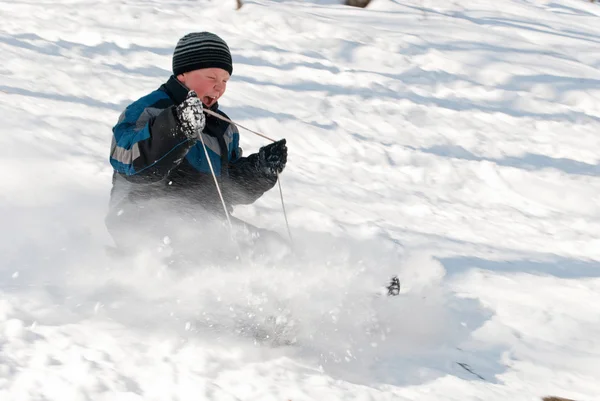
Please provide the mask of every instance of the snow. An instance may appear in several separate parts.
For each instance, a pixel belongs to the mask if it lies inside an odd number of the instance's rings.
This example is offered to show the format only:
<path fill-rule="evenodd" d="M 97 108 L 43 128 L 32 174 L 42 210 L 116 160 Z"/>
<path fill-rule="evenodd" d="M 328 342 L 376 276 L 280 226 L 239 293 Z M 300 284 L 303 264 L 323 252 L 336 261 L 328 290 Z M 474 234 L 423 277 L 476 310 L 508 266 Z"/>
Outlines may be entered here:
<path fill-rule="evenodd" d="M 19 0 L 0 3 L 0 112 L 3 118 L 0 139 L 0 400 L 9 400 L 440 400 L 531 400 L 550 395 L 590 401 L 600 394 L 600 118 L 600 7 L 583 0 L 510 0 L 455 2 L 420 0 L 376 0 L 364 11 L 339 5 L 337 1 L 247 1 L 240 11 L 226 1 L 60 0 L 33 3 Z M 199 259 L 183 265 L 169 262 L 170 239 L 134 259 L 118 260 L 105 251 L 112 242 L 104 226 L 112 175 L 108 159 L 112 127 L 125 105 L 156 88 L 169 77 L 173 47 L 184 33 L 201 30 L 216 32 L 231 45 L 235 70 L 221 105 L 233 120 L 275 138 L 287 138 L 290 159 L 281 180 L 289 219 L 299 256 L 294 261 L 274 255 L 238 261 L 203 258 L 198 240 Z M 235 208 L 234 216 L 286 235 L 279 197 L 275 188 L 253 205 Z M 377 295 L 394 273 L 403 285 L 398 299 Z M 243 131 L 242 144 L 247 155 L 265 144 L 265 140 Z M 275 338 L 272 325 L 285 329 L 281 339 Z"/>

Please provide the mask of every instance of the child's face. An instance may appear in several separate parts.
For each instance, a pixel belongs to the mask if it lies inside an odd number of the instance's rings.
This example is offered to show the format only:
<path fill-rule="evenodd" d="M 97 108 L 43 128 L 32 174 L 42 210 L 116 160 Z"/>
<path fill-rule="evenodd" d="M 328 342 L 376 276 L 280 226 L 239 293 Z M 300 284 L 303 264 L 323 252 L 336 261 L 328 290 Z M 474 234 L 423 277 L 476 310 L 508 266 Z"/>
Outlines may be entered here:
<path fill-rule="evenodd" d="M 205 106 L 209 107 L 215 104 L 221 96 L 225 93 L 227 82 L 231 75 L 225 70 L 218 68 L 206 68 L 196 70 L 181 74 L 177 76 L 178 80 L 184 84 L 189 90 L 194 90 Z"/>

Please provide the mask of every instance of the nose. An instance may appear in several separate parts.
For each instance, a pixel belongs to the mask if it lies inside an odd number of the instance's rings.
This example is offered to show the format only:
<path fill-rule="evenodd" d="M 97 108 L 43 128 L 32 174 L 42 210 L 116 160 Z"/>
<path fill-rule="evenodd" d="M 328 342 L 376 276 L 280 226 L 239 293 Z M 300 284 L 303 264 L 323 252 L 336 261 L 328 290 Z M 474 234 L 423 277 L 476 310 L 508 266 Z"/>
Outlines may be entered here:
<path fill-rule="evenodd" d="M 214 86 L 214 89 L 219 92 L 222 92 L 225 86 L 225 83 L 221 82 L 216 82 Z"/>

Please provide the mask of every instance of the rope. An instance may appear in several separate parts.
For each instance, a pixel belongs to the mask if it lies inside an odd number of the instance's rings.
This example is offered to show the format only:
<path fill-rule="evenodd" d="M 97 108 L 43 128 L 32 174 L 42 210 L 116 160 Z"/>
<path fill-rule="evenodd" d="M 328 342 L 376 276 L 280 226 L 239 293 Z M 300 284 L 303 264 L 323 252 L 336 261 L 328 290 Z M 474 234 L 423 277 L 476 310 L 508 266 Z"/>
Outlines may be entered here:
<path fill-rule="evenodd" d="M 236 123 L 229 119 L 209 109 L 204 108 L 204 112 L 208 114 L 218 118 L 240 128 L 242 128 L 256 135 L 271 141 L 275 142 L 277 141 L 271 138 L 270 138 L 265 135 L 248 128 Z"/>
<path fill-rule="evenodd" d="M 219 196 L 224 210 L 224 212 L 228 222 L 230 230 L 230 234 L 233 240 L 233 227 L 229 215 L 220 187 L 213 168 L 212 163 L 210 158 L 201 132 L 198 135 L 200 139 L 203 146 L 204 152 L 209 165 L 210 170 L 212 174 L 217 190 Z"/>
<path fill-rule="evenodd" d="M 293 249 L 293 240 L 290 228 L 288 221 L 283 195 L 280 177 L 278 173 L 277 175 L 278 179 L 278 185 L 279 189 L 282 208 L 283 213 L 287 229 L 288 235 L 290 239 L 290 244 Z"/>
<path fill-rule="evenodd" d="M 204 112 L 208 114 L 252 133 L 258 136 L 273 142 L 277 141 L 261 133 L 234 122 L 231 120 L 209 109 L 204 108 Z M 287 216 L 281 183 L 280 175 L 277 173 L 277 178 L 282 208 L 283 213 L 289 238 L 290 238 L 290 244 L 293 248 L 293 240 Z M 221 197 L 223 204 L 224 205 L 223 197 Z M 212 165 L 211 170 L 212 172 Z M 216 176 L 215 181 L 216 183 Z M 205 150 L 206 153 L 206 147 Z M 208 153 L 207 156 L 208 159 Z M 210 159 L 209 162 L 210 165 Z M 214 177 L 214 171 L 213 174 Z"/>

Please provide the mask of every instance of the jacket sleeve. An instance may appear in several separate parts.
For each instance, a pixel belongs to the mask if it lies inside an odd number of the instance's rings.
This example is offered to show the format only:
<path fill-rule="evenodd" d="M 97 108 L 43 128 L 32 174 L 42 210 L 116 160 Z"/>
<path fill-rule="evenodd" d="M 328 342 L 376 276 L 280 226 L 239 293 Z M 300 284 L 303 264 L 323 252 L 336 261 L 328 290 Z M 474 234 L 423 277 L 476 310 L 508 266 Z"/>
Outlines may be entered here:
<path fill-rule="evenodd" d="M 277 177 L 272 175 L 268 175 L 261 172 L 258 168 L 258 154 L 256 153 L 246 157 L 240 157 L 229 165 L 229 175 L 232 186 L 231 191 L 231 202 L 233 205 L 238 204 L 250 204 L 254 202 L 275 185 L 277 181 Z"/>
<path fill-rule="evenodd" d="M 175 167 L 181 162 L 195 141 L 188 139 L 180 128 L 172 104 L 165 108 L 166 99 L 159 99 L 145 107 L 144 103 L 149 104 L 143 98 L 129 106 L 121 115 L 118 122 L 113 129 L 113 141 L 111 149 L 110 161 L 114 170 L 130 179 L 138 177 L 145 180 L 156 181 L 162 179 Z"/>

